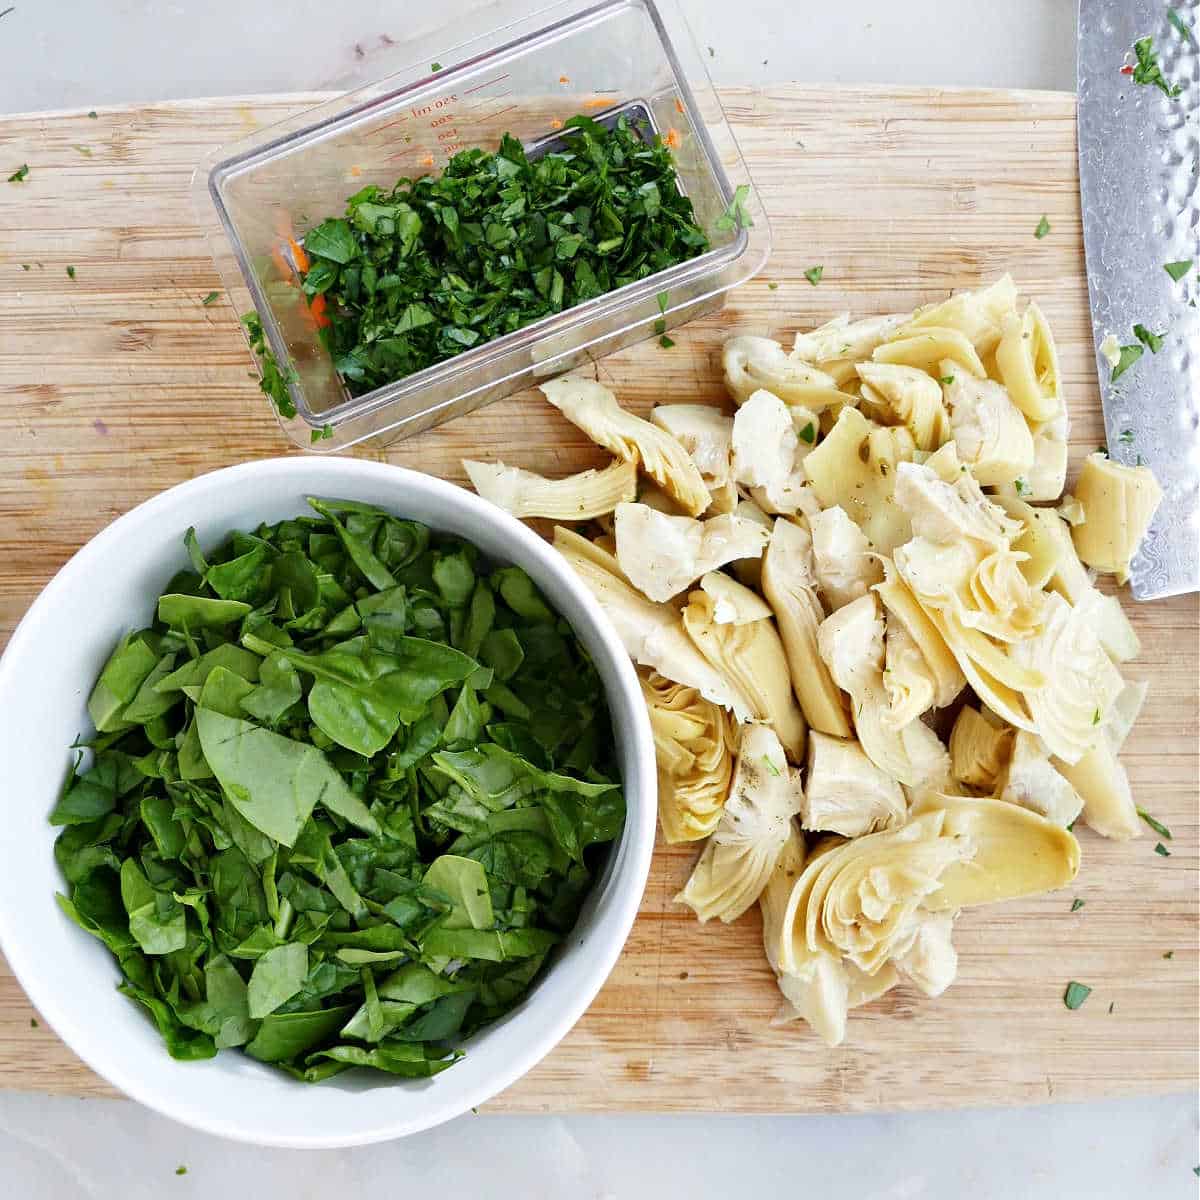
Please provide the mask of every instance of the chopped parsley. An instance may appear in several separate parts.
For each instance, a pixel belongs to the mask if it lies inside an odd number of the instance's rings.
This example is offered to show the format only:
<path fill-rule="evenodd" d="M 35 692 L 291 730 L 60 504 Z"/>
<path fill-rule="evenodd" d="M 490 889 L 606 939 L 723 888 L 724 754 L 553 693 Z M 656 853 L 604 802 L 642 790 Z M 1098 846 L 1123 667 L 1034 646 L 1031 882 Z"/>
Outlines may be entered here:
<path fill-rule="evenodd" d="M 1120 346 L 1118 363 L 1113 367 L 1110 377 L 1110 381 L 1114 381 L 1119 378 L 1143 356 L 1144 348 L 1139 343 Z"/>
<path fill-rule="evenodd" d="M 1179 282 L 1191 269 L 1193 264 L 1191 260 L 1182 260 L 1164 264 L 1164 269 L 1175 282 Z"/>
<path fill-rule="evenodd" d="M 1160 836 L 1168 840 L 1173 840 L 1173 836 L 1170 830 L 1145 810 L 1139 807 L 1136 810 L 1138 816 L 1155 832 Z"/>
<path fill-rule="evenodd" d="M 781 773 L 779 769 L 767 755 L 763 755 L 763 760 L 764 764 L 773 776 L 779 777 Z"/>
<path fill-rule="evenodd" d="M 1190 41 L 1194 46 L 1196 43 L 1196 39 L 1190 26 L 1185 23 L 1176 10 L 1172 8 L 1167 11 L 1168 20 L 1173 27 L 1185 41 Z M 1200 1170 L 1196 1173 L 1200 1174 Z"/>
<path fill-rule="evenodd" d="M 80 154 L 86 157 L 92 157 L 92 150 L 84 145 L 78 144 L 73 144 L 72 147 L 74 149 Z"/>
<path fill-rule="evenodd" d="M 1097 726 L 1100 722 L 1101 718 L 1101 711 L 1099 708 L 1095 708 L 1093 715 L 1092 724 Z"/>
<path fill-rule="evenodd" d="M 664 335 L 660 337 L 659 342 L 660 346 L 665 349 L 669 349 L 675 347 L 675 342 L 668 336 Z"/>
<path fill-rule="evenodd" d="M 727 231 L 752 227 L 753 221 L 746 204 L 749 193 L 749 185 L 739 185 L 735 190 L 733 198 L 722 214 L 718 217 L 714 223 L 715 228 L 720 231 Z"/>
<path fill-rule="evenodd" d="M 669 293 L 664 291 L 657 294 L 656 299 L 660 313 L 665 314 L 667 310 L 669 301 Z"/>
<path fill-rule="evenodd" d="M 1162 953 L 1162 959 L 1167 960 L 1173 959 L 1173 950 Z"/>
<path fill-rule="evenodd" d="M 1132 445 L 1135 439 L 1135 432 L 1131 429 L 1124 429 L 1119 433 L 1118 441 L 1125 445 Z"/>
<path fill-rule="evenodd" d="M 242 322 L 246 329 L 252 351 L 259 357 L 261 365 L 260 389 L 272 402 L 281 417 L 292 418 L 296 416 L 296 409 L 288 390 L 288 384 L 295 377 L 292 369 L 286 374 L 281 370 L 273 353 L 267 345 L 260 318 L 256 312 L 249 312 L 242 317 Z"/>
<path fill-rule="evenodd" d="M 98 119 L 98 113 L 94 110 L 88 110 L 90 111 L 86 114 L 89 119 Z"/>
<path fill-rule="evenodd" d="M 431 64 L 431 71 L 435 73 L 442 71 L 442 64 L 436 61 Z"/>
<path fill-rule="evenodd" d="M 30 1027 L 34 1029 L 39 1028 L 39 1021 L 35 1018 L 30 1018 Z"/>
<path fill-rule="evenodd" d="M 823 275 L 823 265 L 819 265 L 810 268 L 804 272 L 804 277 L 811 285 L 815 287 L 821 282 Z"/>
<path fill-rule="evenodd" d="M 814 423 L 810 422 L 799 431 L 798 435 L 802 441 L 809 445 L 814 445 L 816 440 L 816 428 Z"/>
<path fill-rule="evenodd" d="M 779 285 L 778 282 L 772 281 L 767 283 L 768 289 L 773 291 L 778 289 Z"/>
<path fill-rule="evenodd" d="M 1091 988 L 1075 981 L 1070 981 L 1065 990 L 1063 998 L 1065 1006 L 1069 1009 L 1076 1010 L 1080 1008 L 1091 993 Z"/>
<path fill-rule="evenodd" d="M 942 385 L 949 386 L 953 384 L 956 376 L 950 375 L 940 377 L 939 381 Z"/>
<path fill-rule="evenodd" d="M 333 435 L 333 429 L 331 424 L 327 423 L 321 427 L 312 430 L 310 436 L 310 444 L 315 444 L 323 440 L 330 439 Z"/>
<path fill-rule="evenodd" d="M 710 44 L 707 48 L 710 58 L 715 58 L 715 50 Z"/>
<path fill-rule="evenodd" d="M 175 1170 L 175 1175 L 180 1176 L 185 1176 L 188 1172 L 188 1168 L 184 1165 L 180 1164 Z"/>
<path fill-rule="evenodd" d="M 1141 324 L 1134 324 L 1133 332 L 1138 341 L 1156 355 L 1162 347 L 1164 335 L 1154 333 Z"/>
<path fill-rule="evenodd" d="M 1085 905 L 1085 901 L 1081 898 L 1078 897 L 1073 900 L 1070 911 L 1075 912 L 1081 909 Z"/>
<path fill-rule="evenodd" d="M 19 183 L 24 182 L 29 173 L 30 168 L 27 163 L 24 163 L 12 174 L 8 178 L 8 183 Z"/>
<path fill-rule="evenodd" d="M 66 273 L 69 278 L 73 280 L 76 278 L 76 268 L 72 265 L 68 265 L 66 268 Z"/>
<path fill-rule="evenodd" d="M 624 116 L 611 129 L 583 115 L 565 122 L 566 145 L 530 160 L 520 140 L 506 133 L 494 154 L 475 147 L 455 154 L 441 174 L 401 179 L 390 189 L 370 184 L 348 198 L 345 214 L 324 220 L 306 233 L 303 246 L 309 261 L 301 280 L 306 298 L 324 297 L 326 325 L 319 334 L 351 395 L 360 396 L 540 320 L 696 257 L 710 247 L 697 223 L 690 200 L 680 192 L 671 150 Z M 749 188 L 742 188 L 734 199 L 741 206 Z"/>
<path fill-rule="evenodd" d="M 1163 74 L 1151 36 L 1137 39 L 1133 44 L 1133 50 L 1136 60 L 1132 73 L 1133 81 L 1137 84 L 1157 87 L 1163 94 L 1172 99 L 1178 97 L 1183 88 L 1179 85 L 1170 83 Z"/>
<path fill-rule="evenodd" d="M 203 298 L 201 302 L 203 306 L 209 306 L 215 302 L 220 298 L 220 292 L 216 291 L 212 291 Z"/>
<path fill-rule="evenodd" d="M 1035 230 L 1035 238 L 1041 240 L 1051 232 L 1051 226 L 1044 214 L 1043 214 Z"/>
<path fill-rule="evenodd" d="M 1171 852 L 1160 842 L 1154 846 L 1155 853 L 1161 856 L 1166 857 L 1171 856 Z"/>
<path fill-rule="evenodd" d="M 1014 480 L 1014 487 L 1018 497 L 1028 494 L 1031 489 L 1026 481 L 1019 477 Z"/>

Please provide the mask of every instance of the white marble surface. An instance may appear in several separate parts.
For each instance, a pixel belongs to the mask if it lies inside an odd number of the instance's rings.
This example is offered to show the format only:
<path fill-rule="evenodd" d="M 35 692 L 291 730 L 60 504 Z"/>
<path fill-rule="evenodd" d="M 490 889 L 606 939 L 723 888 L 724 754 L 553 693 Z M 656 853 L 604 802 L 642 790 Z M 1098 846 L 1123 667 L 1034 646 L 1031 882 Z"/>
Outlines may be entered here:
<path fill-rule="evenodd" d="M 24 1200 L 119 1197 L 123 1200 L 232 1194 L 303 1199 L 396 1189 L 445 1197 L 600 1198 L 821 1195 L 827 1200 L 912 1200 L 970 1195 L 973 1200 L 1050 1200 L 1196 1197 L 1197 1095 L 1019 1110 L 844 1117 L 467 1117 L 417 1139 L 358 1150 L 301 1154 L 228 1145 L 177 1126 L 125 1101 L 82 1101 L 0 1092 L 0 1194 Z M 467 9 L 466 0 L 443 0 L 434 10 L 399 0 L 208 0 L 15 0 L 15 10 L 0 18 L 0 112 L 332 85 L 378 76 L 382 37 L 423 32 Z M 711 69 L 718 83 L 792 80 L 998 86 L 1073 89 L 1075 0 L 742 0 L 690 0 L 697 42 L 714 47 Z"/>

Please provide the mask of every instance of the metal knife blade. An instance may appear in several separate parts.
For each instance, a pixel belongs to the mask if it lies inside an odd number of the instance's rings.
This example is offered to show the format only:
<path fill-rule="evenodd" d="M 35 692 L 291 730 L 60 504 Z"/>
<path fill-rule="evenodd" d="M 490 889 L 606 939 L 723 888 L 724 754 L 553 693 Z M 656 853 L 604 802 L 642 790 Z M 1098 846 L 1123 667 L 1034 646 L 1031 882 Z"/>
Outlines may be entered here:
<path fill-rule="evenodd" d="M 1165 493 L 1162 503 L 1132 564 L 1130 583 L 1136 599 L 1143 600 L 1200 589 L 1200 307 L 1200 64 L 1200 1 L 1175 0 L 1175 11 L 1184 29 L 1171 22 L 1163 0 L 1080 0 L 1078 30 L 1078 144 L 1083 225 L 1090 301 L 1109 455 L 1117 461 L 1150 465 Z M 1165 336 L 1159 353 L 1147 352 L 1115 382 L 1098 346 L 1110 332 L 1124 345 L 1139 344 L 1131 329 L 1136 323 Z M 1139 84 L 1121 70 L 1136 38 L 1151 35 L 1167 85 L 1181 85 L 1174 99 L 1152 84 Z M 1177 283 L 1163 266 L 1186 261 L 1192 264 Z"/>

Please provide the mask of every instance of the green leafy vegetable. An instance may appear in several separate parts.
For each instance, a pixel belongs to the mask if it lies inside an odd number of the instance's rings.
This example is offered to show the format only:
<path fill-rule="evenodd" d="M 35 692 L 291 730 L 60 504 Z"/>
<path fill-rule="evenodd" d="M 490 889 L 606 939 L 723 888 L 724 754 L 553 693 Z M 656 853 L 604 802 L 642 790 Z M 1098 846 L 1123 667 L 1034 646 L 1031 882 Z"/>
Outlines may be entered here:
<path fill-rule="evenodd" d="M 1171 852 L 1160 842 L 1154 846 L 1155 853 L 1164 857 L 1171 856 Z"/>
<path fill-rule="evenodd" d="M 602 686 L 590 659 L 523 570 L 483 565 L 475 547 L 356 501 L 312 499 L 311 514 L 236 533 L 206 551 L 190 529 L 183 538 L 190 567 L 173 578 L 153 609 L 154 623 L 123 636 L 102 668 L 87 702 L 98 735 L 79 749 L 49 819 L 60 828 L 54 855 L 64 877 L 63 914 L 108 947 L 121 967 L 121 990 L 145 1009 L 174 1058 L 197 1061 L 233 1047 L 311 1083 L 357 1065 L 412 1079 L 432 1076 L 457 1061 L 456 1042 L 517 1004 L 580 911 L 602 845 L 619 836 L 625 819 Z"/>
<path fill-rule="evenodd" d="M 1064 1004 L 1068 1009 L 1075 1010 L 1081 1007 L 1091 993 L 1092 988 L 1072 980 L 1067 986 L 1064 993 Z"/>
<path fill-rule="evenodd" d="M 1178 282 L 1192 269 L 1193 264 L 1193 260 L 1182 260 L 1164 264 L 1164 269 L 1172 279 L 1173 281 Z"/>
<path fill-rule="evenodd" d="M 1118 363 L 1112 368 L 1110 379 L 1114 381 L 1119 378 L 1142 357 L 1144 350 L 1143 346 L 1139 344 L 1129 344 L 1120 347 Z"/>
<path fill-rule="evenodd" d="M 273 353 L 268 346 L 262 325 L 257 313 L 251 312 L 242 316 L 242 322 L 246 329 L 252 352 L 259 356 L 261 367 L 260 390 L 268 397 L 281 417 L 292 418 L 298 414 L 289 391 L 289 384 L 295 380 L 295 372 L 290 367 L 286 373 L 282 371 Z"/>
<path fill-rule="evenodd" d="M 815 287 L 822 281 L 824 266 L 813 266 L 804 272 L 804 276 L 809 283 Z"/>
<path fill-rule="evenodd" d="M 808 422 L 799 432 L 799 436 L 802 441 L 809 445 L 815 445 L 817 429 L 814 423 Z"/>
<path fill-rule="evenodd" d="M 68 265 L 66 268 L 66 273 L 69 278 L 73 280 L 76 278 L 76 268 L 72 265 Z"/>
<path fill-rule="evenodd" d="M 1072 903 L 1070 911 L 1075 912 L 1084 907 L 1085 901 L 1080 898 L 1075 898 Z"/>
<path fill-rule="evenodd" d="M 7 178 L 8 183 L 20 183 L 24 182 L 28 175 L 30 169 L 27 163 L 22 165 Z"/>
<path fill-rule="evenodd" d="M 670 149 L 622 115 L 611 129 L 583 115 L 565 122 L 565 145 L 531 160 L 520 141 L 507 133 L 494 154 L 475 148 L 456 153 L 441 175 L 399 180 L 391 190 L 371 184 L 348 198 L 345 214 L 320 221 L 303 239 L 308 265 L 300 282 L 306 297 L 324 296 L 326 324 L 319 333 L 351 395 L 362 395 L 539 320 L 696 257 L 709 248 L 708 239 L 696 223 L 691 202 L 680 190 Z M 286 387 L 263 342 L 256 316 L 246 318 L 255 351 L 263 360 L 263 389 L 287 416 Z"/>
<path fill-rule="evenodd" d="M 1043 214 L 1035 230 L 1035 238 L 1041 240 L 1051 232 L 1051 226 L 1044 214 Z"/>
<path fill-rule="evenodd" d="M 1161 837 L 1171 841 L 1173 836 L 1170 830 L 1145 810 L 1138 806 L 1137 813 L 1140 818 Z"/>
<path fill-rule="evenodd" d="M 1163 335 L 1155 334 L 1141 324 L 1134 324 L 1133 332 L 1138 341 L 1156 355 L 1163 345 Z"/>
<path fill-rule="evenodd" d="M 1185 41 L 1190 41 L 1194 46 L 1196 43 L 1196 39 L 1191 28 L 1180 16 L 1176 9 L 1170 8 L 1167 14 L 1169 22 L 1177 32 Z M 1200 1170 L 1196 1173 L 1200 1174 Z"/>
<path fill-rule="evenodd" d="M 216 291 L 211 291 L 201 300 L 202 306 L 208 307 L 217 301 L 220 297 L 220 292 Z"/>
<path fill-rule="evenodd" d="M 1162 72 L 1157 53 L 1154 47 L 1152 37 L 1147 36 L 1138 39 L 1132 44 L 1136 61 L 1131 72 L 1134 82 L 1140 85 L 1150 85 L 1158 88 L 1163 94 L 1172 99 L 1177 98 L 1182 90 L 1181 85 L 1169 83 Z"/>

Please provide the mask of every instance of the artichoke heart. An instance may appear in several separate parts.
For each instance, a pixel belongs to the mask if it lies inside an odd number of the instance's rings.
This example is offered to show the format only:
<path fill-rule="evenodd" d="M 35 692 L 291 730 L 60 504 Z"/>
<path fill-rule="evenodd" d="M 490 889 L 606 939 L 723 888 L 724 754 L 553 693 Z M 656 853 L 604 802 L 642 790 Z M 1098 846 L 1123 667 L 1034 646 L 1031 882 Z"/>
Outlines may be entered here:
<path fill-rule="evenodd" d="M 747 723 L 742 729 L 736 768 L 719 823 L 700 856 L 683 890 L 674 899 L 692 908 L 702 923 L 716 916 L 726 923 L 737 919 L 758 900 L 794 828 L 792 818 L 802 802 L 799 782 L 791 777 L 781 742 L 767 726 Z"/>
<path fill-rule="evenodd" d="M 776 520 L 763 563 L 761 581 L 763 592 L 773 611 L 785 651 L 792 688 L 806 720 L 812 729 L 841 738 L 850 738 L 852 731 L 844 707 L 842 692 L 833 681 L 818 648 L 817 633 L 824 616 L 814 585 L 810 535 L 798 525 L 781 518 Z"/>
<path fill-rule="evenodd" d="M 942 388 L 937 381 L 926 372 L 917 368 L 888 363 L 860 362 L 856 368 L 859 377 L 887 407 L 891 418 L 888 423 L 904 425 L 912 435 L 916 448 L 923 451 L 934 451 L 950 440 L 952 433 L 950 418 L 944 404 Z"/>
<path fill-rule="evenodd" d="M 827 362 L 847 360 L 854 362 L 869 356 L 875 348 L 890 338 L 910 319 L 912 314 L 895 314 L 868 318 L 854 322 L 849 321 L 849 314 L 843 314 L 823 325 L 806 333 L 796 333 L 791 356 L 806 362 L 819 365 Z"/>
<path fill-rule="evenodd" d="M 668 492 L 688 515 L 697 516 L 708 507 L 711 498 L 698 469 L 682 445 L 663 430 L 623 409 L 609 389 L 592 380 L 570 375 L 542 382 L 539 387 L 549 402 L 596 443 L 624 460 L 637 465 Z"/>
<path fill-rule="evenodd" d="M 632 462 L 615 460 L 605 469 L 584 471 L 555 481 L 528 471 L 503 464 L 464 460 L 463 465 L 477 493 L 485 499 L 519 518 L 539 517 L 560 520 L 587 520 L 611 512 L 620 502 L 633 500 L 637 493 L 636 468 Z"/>
<path fill-rule="evenodd" d="M 673 437 L 686 451 L 699 471 L 709 492 L 715 492 L 727 486 L 731 480 L 730 459 L 732 447 L 732 419 L 717 408 L 709 405 L 682 403 L 656 406 L 650 413 L 650 422 Z"/>
<path fill-rule="evenodd" d="M 1074 822 L 1081 812 L 1083 801 L 1072 785 L 1050 762 L 1047 750 L 1038 737 L 1025 731 L 1016 731 L 1010 757 L 1002 779 L 998 781 L 1000 799 L 1026 808 L 1065 828 Z"/>
<path fill-rule="evenodd" d="M 1083 563 L 1100 571 L 1114 573 L 1119 584 L 1127 580 L 1131 561 L 1161 501 L 1163 493 L 1151 470 L 1146 466 L 1131 467 L 1115 462 L 1101 452 L 1089 455 L 1085 460 L 1075 487 L 1075 495 L 1085 514 L 1083 522 L 1072 528 L 1071 533 L 1078 554 Z"/>
<path fill-rule="evenodd" d="M 949 912 L 921 913 L 910 947 L 894 958 L 895 965 L 925 996 L 934 997 L 941 995 L 955 979 L 957 972 L 957 954 L 951 940 L 955 915 Z"/>
<path fill-rule="evenodd" d="M 933 375 L 943 360 L 953 360 L 960 369 L 981 380 L 987 379 L 987 372 L 974 346 L 967 336 L 958 329 L 929 325 L 900 336 L 877 347 L 871 356 L 875 362 L 902 365 L 919 368 Z"/>
<path fill-rule="evenodd" d="M 1000 377 L 1013 401 L 1030 422 L 1049 422 L 1065 409 L 1061 391 L 1060 373 L 1056 346 L 1044 316 L 1036 304 L 1031 302 L 1021 316 L 1014 311 L 1004 317 L 1001 327 L 1001 338 L 996 350 L 996 363 Z"/>
<path fill-rule="evenodd" d="M 1013 403 L 1004 387 L 992 380 L 975 378 L 956 363 L 948 360 L 940 364 L 941 377 L 952 382 L 943 383 L 954 441 L 960 460 L 968 465 L 978 483 L 987 486 L 1002 485 L 1029 474 L 1034 464 L 1034 445 L 1031 431 L 1022 413 Z"/>
<path fill-rule="evenodd" d="M 809 735 L 808 770 L 800 821 L 804 829 L 854 837 L 903 824 L 907 811 L 906 799 L 900 785 L 871 761 L 857 741 L 832 737 L 813 730 Z"/>
<path fill-rule="evenodd" d="M 787 406 L 771 392 L 760 389 L 752 394 L 739 408 L 733 420 L 732 441 L 732 474 L 735 482 L 749 489 L 756 502 L 767 512 L 792 514 L 798 511 L 801 503 L 800 491 L 805 480 L 804 470 L 800 465 L 800 439 Z"/>
<path fill-rule="evenodd" d="M 884 576 L 878 558 L 873 554 L 867 537 L 840 506 L 834 505 L 809 518 L 813 556 L 819 590 L 831 612 L 863 595 Z"/>
<path fill-rule="evenodd" d="M 1014 735 L 1014 731 L 1002 723 L 990 721 L 978 710 L 965 704 L 960 710 L 954 724 L 949 742 L 952 776 L 955 781 L 988 794 L 992 793 L 1011 753 Z"/>
<path fill-rule="evenodd" d="M 777 341 L 762 337 L 740 335 L 728 339 L 724 345 L 722 355 L 725 382 L 732 398 L 741 406 L 758 390 L 764 389 L 788 404 L 803 405 L 818 412 L 831 405 L 853 404 L 854 397 L 839 390 L 834 377 L 787 353 Z"/>
<path fill-rule="evenodd" d="M 625 577 L 652 601 L 667 601 L 690 585 L 702 575 L 736 559 L 760 557 L 770 533 L 758 524 L 735 513 L 719 515 L 703 521 L 684 516 L 667 515 L 640 503 L 620 503 L 614 511 L 614 529 L 617 560 Z"/>
<path fill-rule="evenodd" d="M 722 708 L 703 698 L 697 690 L 674 683 L 653 672 L 642 670 L 639 675 L 655 741 L 658 775 L 658 803 L 660 823 L 668 843 L 695 841 L 710 835 L 719 823 L 732 775 L 735 738 L 730 720 Z"/>
<path fill-rule="evenodd" d="M 1083 798 L 1082 816 L 1088 826 L 1103 837 L 1115 840 L 1127 840 L 1141 836 L 1141 824 L 1127 774 L 1123 765 L 1117 760 L 1115 751 L 1107 738 L 1101 738 L 1073 764 L 1056 758 L 1053 764 Z"/>
<path fill-rule="evenodd" d="M 913 336 L 932 327 L 953 329 L 962 333 L 980 355 L 987 355 L 995 349 L 1001 336 L 1001 326 L 1006 316 L 1014 311 L 1017 303 L 1017 291 L 1011 276 L 1006 274 L 990 286 L 974 291 L 960 292 L 945 300 L 920 308 L 898 333 L 900 337 Z"/>
<path fill-rule="evenodd" d="M 793 694 L 783 645 L 771 617 L 766 617 L 744 623 L 718 620 L 718 599 L 703 588 L 690 593 L 682 615 L 684 628 L 693 644 L 718 673 L 732 681 L 745 700 L 754 719 L 768 723 L 774 730 L 792 762 L 802 761 L 806 728 L 803 716 Z"/>
<path fill-rule="evenodd" d="M 883 683 L 888 702 L 887 712 L 883 719 L 891 728 L 898 729 L 912 722 L 933 707 L 936 693 L 936 682 L 918 646 L 901 623 L 888 621 L 886 625 Z"/>

